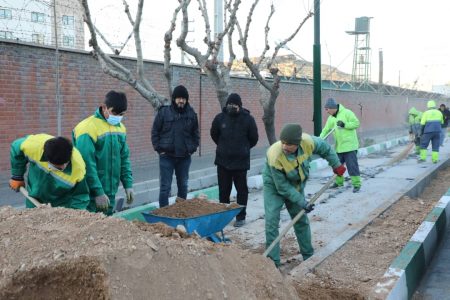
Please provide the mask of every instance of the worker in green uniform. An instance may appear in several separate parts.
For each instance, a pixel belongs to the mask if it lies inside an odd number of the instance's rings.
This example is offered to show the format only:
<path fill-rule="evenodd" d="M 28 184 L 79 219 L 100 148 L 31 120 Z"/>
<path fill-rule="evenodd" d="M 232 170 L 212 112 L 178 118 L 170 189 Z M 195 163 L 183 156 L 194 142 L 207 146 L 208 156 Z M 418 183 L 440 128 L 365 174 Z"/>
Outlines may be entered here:
<path fill-rule="evenodd" d="M 335 150 L 341 162 L 346 164 L 353 188 L 353 192 L 356 193 L 360 191 L 361 185 L 361 179 L 357 155 L 359 144 L 358 138 L 356 130 L 360 126 L 360 122 L 353 112 L 342 105 L 337 103 L 333 98 L 328 98 L 325 105 L 325 110 L 329 115 L 326 123 L 320 135 L 323 139 L 330 131 L 334 130 L 333 134 L 335 141 Z M 337 176 L 336 181 L 332 188 L 342 187 L 344 184 L 344 176 Z"/>
<path fill-rule="evenodd" d="M 440 110 L 436 109 L 436 104 L 434 100 L 429 100 L 427 103 L 427 110 L 422 114 L 421 123 L 420 153 L 420 157 L 418 162 L 425 162 L 427 155 L 427 148 L 430 142 L 432 143 L 432 162 L 436 164 L 439 160 L 439 151 L 440 143 L 441 127 L 444 123 L 443 115 Z"/>
<path fill-rule="evenodd" d="M 422 112 L 418 111 L 415 107 L 413 107 L 409 110 L 408 114 L 409 132 L 410 135 L 414 135 L 414 141 L 416 148 L 415 150 L 417 155 L 420 153 L 420 142 L 421 128 L 420 121 L 421 123 Z"/>
<path fill-rule="evenodd" d="M 285 205 L 292 219 L 303 209 L 307 212 L 312 211 L 314 207 L 305 200 L 304 190 L 309 174 L 311 156 L 315 154 L 327 160 L 336 175 L 343 175 L 346 170 L 345 166 L 341 164 L 336 153 L 326 142 L 319 138 L 303 133 L 300 125 L 296 124 L 286 124 L 283 128 L 280 134 L 280 141 L 271 145 L 267 152 L 265 165 L 262 176 L 263 178 L 264 194 L 266 250 L 278 236 L 279 232 L 280 213 L 283 205 Z M 311 241 L 311 232 L 308 217 L 304 214 L 294 226 L 295 233 L 300 250 L 304 260 L 308 259 L 314 253 Z M 272 259 L 277 267 L 280 265 L 280 248 L 279 243 L 270 251 L 268 256 Z"/>
<path fill-rule="evenodd" d="M 112 215 L 115 205 L 115 198 L 119 185 L 121 181 L 125 191 L 128 205 L 132 203 L 134 199 L 134 195 L 132 187 L 133 183 L 130 160 L 129 159 L 129 149 L 126 138 L 126 128 L 121 122 L 123 117 L 127 110 L 127 99 L 125 94 L 121 92 L 111 91 L 105 95 L 105 100 L 93 115 L 80 122 L 73 130 L 73 138 L 74 144 L 80 152 L 86 164 L 87 179 L 90 195 L 90 203 L 87 209 L 92 212 L 97 212 L 101 211 L 108 215 Z"/>
<path fill-rule="evenodd" d="M 48 203 L 55 207 L 59 206 L 62 207 L 78 209 L 86 209 L 89 202 L 89 193 L 85 177 L 86 173 L 85 164 L 79 152 L 72 144 L 69 140 L 63 137 L 56 137 L 46 134 L 38 134 L 27 136 L 16 140 L 11 144 L 10 155 L 12 177 L 9 183 L 10 187 L 18 193 L 21 187 L 26 187 L 29 195 L 42 203 Z M 24 175 L 26 171 L 28 163 L 28 172 L 27 185 L 25 184 Z M 35 206 L 27 199 L 26 204 L 27 209 Z"/>

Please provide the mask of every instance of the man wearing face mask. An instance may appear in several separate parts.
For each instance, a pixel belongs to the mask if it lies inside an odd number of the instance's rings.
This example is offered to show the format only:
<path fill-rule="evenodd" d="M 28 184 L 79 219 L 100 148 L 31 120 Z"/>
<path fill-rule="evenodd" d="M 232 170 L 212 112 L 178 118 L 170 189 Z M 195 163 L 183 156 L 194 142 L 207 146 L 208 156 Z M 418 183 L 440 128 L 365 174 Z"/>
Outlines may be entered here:
<path fill-rule="evenodd" d="M 11 163 L 11 171 L 12 175 L 9 185 L 14 191 L 18 192 L 21 187 L 25 187 L 24 175 L 28 167 L 28 178 L 26 188 L 30 196 L 36 199 L 41 203 L 48 203 L 55 207 L 63 207 L 77 209 L 86 209 L 89 202 L 89 193 L 85 177 L 86 171 L 85 164 L 79 152 L 72 144 L 69 140 L 63 137 L 56 137 L 46 134 L 37 134 L 28 136 L 15 140 L 11 145 L 10 155 Z M 26 208 L 33 208 L 34 206 L 27 198 L 26 203 Z"/>
<path fill-rule="evenodd" d="M 151 135 L 152 142 L 154 149 L 159 155 L 160 177 L 160 184 L 159 203 L 160 207 L 167 206 L 171 190 L 173 173 L 175 172 L 177 183 L 177 196 L 181 198 L 186 199 L 188 188 L 189 169 L 191 162 L 191 156 L 198 148 L 200 139 L 197 115 L 189 103 L 189 95 L 188 91 L 182 84 L 174 88 L 172 95 L 172 101 L 171 105 L 161 107 L 155 117 L 153 124 Z"/>
<path fill-rule="evenodd" d="M 81 121 L 73 130 L 73 137 L 74 145 L 78 148 L 86 163 L 87 181 L 90 192 L 90 203 L 87 209 L 92 212 L 97 212 L 101 211 L 108 215 L 112 215 L 115 204 L 115 196 L 121 181 L 126 194 L 128 204 L 132 204 L 134 199 L 134 195 L 132 187 L 133 183 L 131 168 L 129 157 L 129 150 L 126 139 L 126 128 L 121 122 L 127 110 L 127 99 L 125 94 L 121 92 L 111 91 L 106 94 L 104 103 L 98 108 L 95 114 Z"/>
<path fill-rule="evenodd" d="M 258 132 L 255 120 L 247 109 L 243 108 L 241 98 L 238 94 L 233 93 L 228 96 L 226 104 L 222 112 L 217 115 L 213 121 L 210 131 L 211 138 L 217 144 L 215 162 L 217 166 L 217 172 L 219 191 L 219 199 L 221 203 L 230 203 L 230 194 L 234 183 L 237 193 L 237 204 L 245 206 L 236 217 L 235 227 L 240 227 L 245 224 L 246 212 L 246 208 L 248 197 L 247 172 L 250 168 L 250 149 L 256 145 L 258 140 Z"/>

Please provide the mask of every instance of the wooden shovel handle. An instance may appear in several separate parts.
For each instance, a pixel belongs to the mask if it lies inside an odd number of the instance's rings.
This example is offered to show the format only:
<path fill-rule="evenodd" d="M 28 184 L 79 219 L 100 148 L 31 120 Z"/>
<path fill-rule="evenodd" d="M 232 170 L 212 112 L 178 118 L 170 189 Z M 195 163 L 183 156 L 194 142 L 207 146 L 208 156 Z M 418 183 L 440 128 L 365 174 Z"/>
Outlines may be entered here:
<path fill-rule="evenodd" d="M 305 212 L 303 208 L 291 221 L 283 230 L 279 235 L 271 244 L 266 250 L 263 255 L 263 256 L 267 257 L 270 252 L 289 230 L 304 214 Z M 334 182 L 336 178 L 336 175 L 333 175 L 329 181 L 319 190 L 309 202 L 309 204 L 313 204 Z"/>
<path fill-rule="evenodd" d="M 45 205 L 41 203 L 36 199 L 30 196 L 29 196 L 28 192 L 24 187 L 20 187 L 20 192 L 31 202 L 37 207 L 39 207 Z"/>

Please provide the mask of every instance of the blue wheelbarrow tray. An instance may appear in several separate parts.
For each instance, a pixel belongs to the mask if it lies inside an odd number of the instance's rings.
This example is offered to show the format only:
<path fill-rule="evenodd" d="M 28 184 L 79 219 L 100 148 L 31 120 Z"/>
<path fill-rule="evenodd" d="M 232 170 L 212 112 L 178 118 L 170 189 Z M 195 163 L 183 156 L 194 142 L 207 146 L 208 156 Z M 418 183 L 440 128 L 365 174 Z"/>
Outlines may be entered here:
<path fill-rule="evenodd" d="M 224 227 L 229 224 L 234 217 L 242 210 L 243 206 L 210 214 L 186 218 L 178 218 L 154 215 L 150 212 L 141 212 L 147 223 L 154 223 L 161 222 L 176 229 L 177 225 L 183 225 L 186 229 L 187 233 L 191 234 L 195 232 L 203 238 L 207 238 L 214 242 L 224 242 L 229 240 L 225 238 L 223 231 Z M 216 233 L 221 232 L 221 238 Z"/>

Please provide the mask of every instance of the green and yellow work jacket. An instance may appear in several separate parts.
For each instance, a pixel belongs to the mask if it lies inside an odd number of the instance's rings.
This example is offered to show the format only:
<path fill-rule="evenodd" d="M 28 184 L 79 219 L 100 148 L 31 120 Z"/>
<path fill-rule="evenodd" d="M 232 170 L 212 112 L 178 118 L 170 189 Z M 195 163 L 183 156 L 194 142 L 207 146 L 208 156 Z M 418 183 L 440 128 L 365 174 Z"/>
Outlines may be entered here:
<path fill-rule="evenodd" d="M 419 111 L 414 107 L 413 107 L 409 110 L 408 115 L 408 122 L 410 126 L 410 131 L 414 133 L 415 134 L 419 134 L 420 130 L 420 125 L 422 114 L 423 113 Z"/>
<path fill-rule="evenodd" d="M 360 125 L 359 120 L 351 110 L 345 108 L 342 104 L 338 104 L 338 110 L 335 115 L 330 115 L 320 135 L 320 138 L 323 138 L 334 128 L 335 149 L 337 153 L 341 153 L 353 151 L 358 150 L 359 146 L 359 143 L 356 130 Z M 345 126 L 343 129 L 335 124 L 339 121 L 344 122 Z"/>
<path fill-rule="evenodd" d="M 13 176 L 24 176 L 28 163 L 28 177 L 26 187 L 30 196 L 37 199 L 40 203 L 49 203 L 53 206 L 59 206 L 68 208 L 85 209 L 89 203 L 89 192 L 85 178 L 86 172 L 85 164 L 79 151 L 73 147 L 72 156 L 70 162 L 63 171 L 51 169 L 47 160 L 43 155 L 45 142 L 54 137 L 47 134 L 37 134 L 28 136 L 15 140 L 11 145 L 10 155 L 11 165 L 11 172 Z M 26 207 L 35 207 L 30 201 L 26 199 Z"/>
<path fill-rule="evenodd" d="M 319 138 L 303 133 L 301 141 L 296 154 L 293 159 L 289 159 L 282 150 L 282 143 L 279 141 L 270 146 L 267 152 L 266 161 L 262 176 L 265 188 L 272 188 L 279 194 L 290 201 L 304 206 L 304 201 L 303 190 L 309 175 L 311 157 L 314 153 L 327 160 L 329 164 L 333 169 L 341 165 L 338 157 L 335 152 L 326 142 Z"/>
<path fill-rule="evenodd" d="M 132 188 L 132 176 L 131 167 L 129 159 L 129 150 L 126 139 L 126 127 L 121 123 L 114 125 L 110 125 L 105 119 L 101 113 L 99 108 L 94 114 L 80 122 L 73 130 L 73 140 L 74 144 L 79 150 L 86 164 L 87 178 L 91 199 L 104 194 L 111 198 L 116 195 L 121 180 L 124 188 Z"/>

